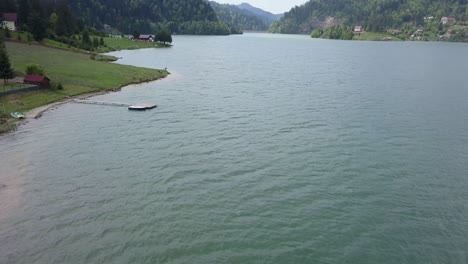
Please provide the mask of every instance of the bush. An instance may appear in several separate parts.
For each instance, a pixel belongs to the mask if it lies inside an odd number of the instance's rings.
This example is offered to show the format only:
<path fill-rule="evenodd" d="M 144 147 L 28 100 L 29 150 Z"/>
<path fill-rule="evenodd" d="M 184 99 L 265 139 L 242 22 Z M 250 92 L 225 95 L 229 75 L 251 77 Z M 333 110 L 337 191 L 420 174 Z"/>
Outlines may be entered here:
<path fill-rule="evenodd" d="M 62 84 L 62 83 L 59 82 L 57 86 L 58 91 L 59 90 L 63 90 L 64 88 Z"/>
<path fill-rule="evenodd" d="M 26 68 L 26 74 L 31 75 L 45 75 L 45 71 L 44 70 L 40 65 L 34 64 L 28 64 Z"/>

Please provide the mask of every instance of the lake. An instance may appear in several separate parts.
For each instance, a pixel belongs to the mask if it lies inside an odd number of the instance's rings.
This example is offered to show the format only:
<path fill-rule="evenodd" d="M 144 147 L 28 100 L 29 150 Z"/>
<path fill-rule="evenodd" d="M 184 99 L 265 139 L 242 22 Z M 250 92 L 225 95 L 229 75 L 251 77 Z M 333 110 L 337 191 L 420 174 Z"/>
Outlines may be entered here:
<path fill-rule="evenodd" d="M 171 49 L 149 49 L 114 52 L 123 64 L 168 69 L 172 74 L 164 80 L 126 87 L 122 91 L 98 96 L 94 100 L 129 103 L 157 103 L 158 109 L 136 113 L 120 107 L 68 103 L 50 110 L 39 119 L 29 121 L 14 132 L 0 136 L 0 263 L 468 263 L 468 88 L 467 84 L 468 45 L 439 42 L 371 42 L 318 40 L 303 36 L 247 34 L 242 36 L 216 37 L 176 36 Z"/>

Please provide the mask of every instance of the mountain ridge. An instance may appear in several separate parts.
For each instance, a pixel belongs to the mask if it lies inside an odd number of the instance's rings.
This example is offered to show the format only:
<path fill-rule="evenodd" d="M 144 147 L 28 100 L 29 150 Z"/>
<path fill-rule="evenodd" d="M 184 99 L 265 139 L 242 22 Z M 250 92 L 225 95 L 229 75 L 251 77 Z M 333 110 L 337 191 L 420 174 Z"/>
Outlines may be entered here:
<path fill-rule="evenodd" d="M 219 20 L 233 27 L 241 30 L 254 31 L 267 31 L 273 22 L 280 20 L 278 19 L 283 15 L 276 15 L 262 9 L 253 6 L 247 3 L 243 3 L 238 5 L 230 4 L 225 4 L 219 3 L 215 1 L 209 1 L 210 5 L 214 10 Z"/>

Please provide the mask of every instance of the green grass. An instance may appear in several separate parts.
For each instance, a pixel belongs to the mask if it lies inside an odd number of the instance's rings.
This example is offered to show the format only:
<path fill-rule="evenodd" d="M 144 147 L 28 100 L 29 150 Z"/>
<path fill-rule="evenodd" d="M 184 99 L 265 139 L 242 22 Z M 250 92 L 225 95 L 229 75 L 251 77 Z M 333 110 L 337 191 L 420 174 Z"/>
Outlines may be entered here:
<path fill-rule="evenodd" d="M 159 79 L 168 75 L 167 71 L 115 64 L 97 60 L 90 59 L 90 55 L 86 54 L 51 48 L 42 46 L 11 42 L 5 42 L 11 63 L 15 71 L 24 72 L 27 64 L 39 64 L 44 68 L 47 76 L 55 83 L 60 83 L 64 86 L 64 90 L 46 89 L 39 91 L 7 96 L 1 99 L 5 101 L 5 112 L 8 113 L 17 111 L 22 112 L 50 103 L 61 100 L 70 96 L 93 92 L 104 91 L 124 86 L 128 84 L 142 82 Z M 0 130 L 6 130 L 4 127 Z"/>
<path fill-rule="evenodd" d="M 107 47 L 101 47 L 97 50 L 100 52 L 107 52 L 115 50 L 121 50 L 125 49 L 128 50 L 135 49 L 150 48 L 154 48 L 159 46 L 154 42 L 150 43 L 141 41 L 134 41 L 127 38 L 113 38 L 105 37 L 104 39 L 104 43 L 105 43 Z"/>
<path fill-rule="evenodd" d="M 380 41 L 384 39 L 385 37 L 390 38 L 393 40 L 391 41 L 399 40 L 401 40 L 400 39 L 390 34 L 386 33 L 368 32 L 363 32 L 354 35 L 353 40 L 363 40 L 376 41 Z"/>
<path fill-rule="evenodd" d="M 8 91 L 13 90 L 15 90 L 23 88 L 28 87 L 27 85 L 23 84 L 13 83 L 9 82 L 9 83 L 5 85 L 3 81 L 2 79 L 0 87 L 0 92 Z"/>
<path fill-rule="evenodd" d="M 127 38 L 116 38 L 104 37 L 105 47 L 100 47 L 95 51 L 101 53 L 119 50 L 127 50 L 147 48 L 153 48 L 166 47 L 170 46 L 155 42 L 150 43 L 141 41 L 134 41 Z M 44 39 L 40 42 L 35 41 L 30 34 L 30 40 L 28 43 L 28 33 L 22 32 L 11 32 L 11 40 L 17 41 L 19 40 L 24 43 L 39 44 L 61 49 L 64 49 L 81 52 L 86 52 L 85 50 L 74 47 L 72 47 L 67 44 L 57 41 L 49 39 Z M 91 39 L 96 38 L 100 39 L 100 36 L 91 36 L 90 35 Z M 74 37 L 78 37 L 77 35 Z"/>
<path fill-rule="evenodd" d="M 41 44 L 44 45 L 55 48 L 63 49 L 68 50 L 79 52 L 83 52 L 86 53 L 86 51 L 75 47 L 70 46 L 67 44 L 53 40 L 49 39 L 44 39 Z"/>
<path fill-rule="evenodd" d="M 448 28 L 456 31 L 460 30 L 464 30 L 468 29 L 468 26 L 466 25 L 452 25 Z"/>

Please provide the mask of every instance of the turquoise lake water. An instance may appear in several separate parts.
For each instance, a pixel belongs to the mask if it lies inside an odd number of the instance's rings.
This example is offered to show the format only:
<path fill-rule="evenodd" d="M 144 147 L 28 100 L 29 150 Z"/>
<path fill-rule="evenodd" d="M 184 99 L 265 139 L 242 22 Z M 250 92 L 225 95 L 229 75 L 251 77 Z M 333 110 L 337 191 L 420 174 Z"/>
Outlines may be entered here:
<path fill-rule="evenodd" d="M 124 64 L 168 69 L 173 74 L 164 80 L 126 87 L 121 91 L 92 98 L 101 101 L 132 103 L 157 103 L 158 109 L 144 112 L 130 112 L 126 108 L 68 103 L 48 111 L 39 119 L 30 121 L 15 132 L 0 137 L 0 263 L 468 263 L 468 55 L 468 45 L 452 43 L 402 42 L 371 42 L 316 40 L 303 36 L 247 34 L 241 36 L 217 37 L 175 36 L 173 48 L 114 52 Z"/>

